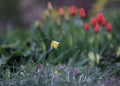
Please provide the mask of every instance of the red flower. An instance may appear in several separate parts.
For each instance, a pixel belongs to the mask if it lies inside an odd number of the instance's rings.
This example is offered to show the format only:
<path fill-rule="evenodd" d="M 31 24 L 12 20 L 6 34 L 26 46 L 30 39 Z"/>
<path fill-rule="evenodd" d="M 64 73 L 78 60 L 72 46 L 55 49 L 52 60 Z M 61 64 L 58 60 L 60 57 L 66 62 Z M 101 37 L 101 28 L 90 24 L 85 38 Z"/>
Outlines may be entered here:
<path fill-rule="evenodd" d="M 98 21 L 100 25 L 105 26 L 106 24 L 106 20 L 102 13 L 98 13 L 97 16 L 97 21 Z"/>
<path fill-rule="evenodd" d="M 84 24 L 84 28 L 85 30 L 89 30 L 89 26 L 87 22 L 85 23 Z"/>
<path fill-rule="evenodd" d="M 97 24 L 97 19 L 95 17 L 91 19 L 91 25 L 94 26 Z"/>
<path fill-rule="evenodd" d="M 103 27 L 104 26 L 106 25 L 106 21 L 105 17 L 102 17 L 100 23 Z"/>
<path fill-rule="evenodd" d="M 87 17 L 86 16 L 86 13 L 84 9 L 85 8 L 80 8 L 79 13 L 79 15 L 83 18 Z"/>
<path fill-rule="evenodd" d="M 95 25 L 94 29 L 95 33 L 98 33 L 100 30 L 100 28 L 98 24 L 96 25 Z"/>
<path fill-rule="evenodd" d="M 63 8 L 59 8 L 59 14 L 60 16 L 64 16 L 64 9 Z"/>
<path fill-rule="evenodd" d="M 71 5 L 70 12 L 71 15 L 75 15 L 77 11 L 75 6 L 73 5 L 72 7 Z"/>
<path fill-rule="evenodd" d="M 109 33 L 112 29 L 112 24 L 110 23 L 109 22 L 106 26 L 106 29 Z"/>
<path fill-rule="evenodd" d="M 103 15 L 102 13 L 98 13 L 97 16 L 97 21 L 100 22 L 102 21 Z"/>

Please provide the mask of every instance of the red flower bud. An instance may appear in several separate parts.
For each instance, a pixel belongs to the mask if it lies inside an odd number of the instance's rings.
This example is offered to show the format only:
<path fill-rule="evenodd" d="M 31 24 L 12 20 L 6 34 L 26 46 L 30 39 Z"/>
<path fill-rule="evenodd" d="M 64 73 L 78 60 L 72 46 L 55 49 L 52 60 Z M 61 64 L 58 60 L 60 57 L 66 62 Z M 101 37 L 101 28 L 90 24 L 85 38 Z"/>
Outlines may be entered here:
<path fill-rule="evenodd" d="M 97 24 L 97 19 L 95 17 L 91 19 L 91 25 L 94 26 Z"/>
<path fill-rule="evenodd" d="M 52 3 L 50 2 L 48 2 L 48 9 L 51 10 L 53 9 Z"/>
<path fill-rule="evenodd" d="M 94 29 L 95 33 L 98 33 L 100 30 L 100 28 L 98 24 L 96 25 L 95 25 Z"/>
<path fill-rule="evenodd" d="M 72 7 L 71 5 L 70 12 L 71 15 L 75 15 L 77 11 L 75 6 L 73 5 Z"/>
<path fill-rule="evenodd" d="M 102 18 L 103 18 L 103 14 L 102 13 L 98 13 L 97 16 L 97 21 L 100 22 L 101 22 Z"/>
<path fill-rule="evenodd" d="M 105 17 L 102 17 L 101 21 L 100 22 L 101 25 L 104 26 L 106 25 L 106 21 Z"/>
<path fill-rule="evenodd" d="M 59 14 L 60 16 L 64 16 L 64 9 L 63 8 L 59 8 Z"/>
<path fill-rule="evenodd" d="M 80 8 L 79 13 L 79 15 L 83 18 L 87 17 L 86 16 L 86 13 L 84 9 L 85 8 Z"/>
<path fill-rule="evenodd" d="M 84 24 L 84 28 L 85 30 L 89 30 L 89 26 L 87 22 L 85 23 Z"/>
<path fill-rule="evenodd" d="M 106 29 L 109 33 L 112 29 L 112 24 L 110 23 L 109 22 L 106 26 Z"/>
<path fill-rule="evenodd" d="M 106 24 L 106 20 L 102 13 L 98 13 L 97 16 L 97 21 L 98 21 L 100 25 L 105 26 Z"/>

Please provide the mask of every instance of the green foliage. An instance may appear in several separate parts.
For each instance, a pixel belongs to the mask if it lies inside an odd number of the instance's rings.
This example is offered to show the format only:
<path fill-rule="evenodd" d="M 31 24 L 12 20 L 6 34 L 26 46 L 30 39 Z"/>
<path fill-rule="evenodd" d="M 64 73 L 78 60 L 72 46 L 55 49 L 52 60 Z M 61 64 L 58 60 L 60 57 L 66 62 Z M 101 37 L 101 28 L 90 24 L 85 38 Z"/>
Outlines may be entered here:
<path fill-rule="evenodd" d="M 106 85 L 107 82 L 113 82 L 108 80 L 112 75 L 113 79 L 115 77 L 119 82 L 120 71 L 119 66 L 120 68 L 120 55 L 119 40 L 120 42 L 119 35 L 119 29 L 118 29 L 114 29 L 118 27 L 119 28 L 119 24 L 117 23 L 120 21 L 113 17 L 113 19 L 111 18 L 113 24 L 113 30 L 111 32 L 107 32 L 104 27 L 100 27 L 101 29 L 99 33 L 95 33 L 93 27 L 91 27 L 88 31 L 84 29 L 83 25 L 86 21 L 90 24 L 89 19 L 82 20 L 82 19 L 77 16 L 70 16 L 70 20 L 66 20 L 65 18 L 61 17 L 60 18 L 59 23 L 55 20 L 51 18 L 47 18 L 47 20 L 42 24 L 39 21 L 40 25 L 33 25 L 28 31 L 17 29 L 19 30 L 8 30 L 1 36 L 0 41 L 0 78 L 1 82 L 0 85 L 9 86 L 7 85 L 18 86 L 72 86 L 93 86 Z M 51 44 L 52 40 L 54 40 L 60 43 L 60 46 L 56 49 L 52 48 Z"/>

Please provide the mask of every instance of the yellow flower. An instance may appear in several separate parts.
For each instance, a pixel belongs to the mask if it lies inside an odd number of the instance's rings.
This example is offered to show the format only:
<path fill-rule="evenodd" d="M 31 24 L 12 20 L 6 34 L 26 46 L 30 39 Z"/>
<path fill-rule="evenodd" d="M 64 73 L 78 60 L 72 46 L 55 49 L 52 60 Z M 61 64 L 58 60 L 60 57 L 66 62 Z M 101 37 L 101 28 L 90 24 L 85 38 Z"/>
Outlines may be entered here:
<path fill-rule="evenodd" d="M 111 33 L 107 33 L 107 35 L 106 35 L 108 40 L 111 40 L 112 38 L 112 34 Z"/>
<path fill-rule="evenodd" d="M 120 47 L 118 47 L 117 52 L 117 57 L 119 57 L 120 55 Z"/>
<path fill-rule="evenodd" d="M 46 18 L 49 18 L 50 16 L 50 14 L 48 10 L 47 11 L 46 9 L 44 14 Z"/>
<path fill-rule="evenodd" d="M 57 49 L 60 43 L 56 41 L 52 41 L 51 44 L 51 48 L 56 49 Z"/>
<path fill-rule="evenodd" d="M 95 61 L 95 56 L 93 52 L 89 52 L 88 55 L 89 58 L 92 62 Z"/>
<path fill-rule="evenodd" d="M 59 74 L 57 70 L 55 70 L 54 74 L 57 75 Z"/>
<path fill-rule="evenodd" d="M 54 80 L 55 79 L 59 78 L 59 72 L 56 70 L 55 69 L 53 76 Z"/>
<path fill-rule="evenodd" d="M 36 28 L 42 27 L 41 26 L 41 22 L 39 21 L 35 21 L 35 24 L 34 24 Z"/>
<path fill-rule="evenodd" d="M 97 54 L 96 57 L 96 63 L 99 64 L 100 60 L 100 55 Z"/>

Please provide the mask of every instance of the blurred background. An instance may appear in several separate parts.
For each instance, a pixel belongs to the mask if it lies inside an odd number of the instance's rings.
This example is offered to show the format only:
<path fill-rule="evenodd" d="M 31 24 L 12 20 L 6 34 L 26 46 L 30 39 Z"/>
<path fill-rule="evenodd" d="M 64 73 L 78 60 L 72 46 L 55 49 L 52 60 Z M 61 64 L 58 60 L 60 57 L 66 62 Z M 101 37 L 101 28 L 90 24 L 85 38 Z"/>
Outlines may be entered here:
<path fill-rule="evenodd" d="M 37 20 L 42 20 L 40 21 L 44 20 L 43 14 L 45 9 L 47 8 L 47 4 L 49 1 L 52 2 L 53 6 L 57 8 L 60 7 L 68 6 L 68 7 L 72 5 L 74 5 L 78 7 L 78 8 L 83 7 L 84 7 L 87 12 L 95 13 L 101 11 L 105 12 L 111 10 L 111 11 L 115 11 L 115 10 L 119 11 L 120 7 L 119 2 L 120 4 L 120 0 L 0 0 L 0 29 L 2 29 L 8 27 L 27 27 L 27 28 L 31 26 L 31 24 L 32 24 Z"/>
<path fill-rule="evenodd" d="M 57 86 L 63 86 L 63 84 L 59 85 L 57 83 L 53 85 L 54 81 L 67 82 L 65 86 L 80 86 L 78 85 L 84 86 L 108 86 L 108 83 L 110 84 L 109 86 L 120 86 L 120 26 L 120 0 L 0 0 L 0 80 L 5 81 L 11 81 L 17 85 L 1 85 L 1 81 L 0 82 L 0 86 Z M 80 69 L 77 71 L 79 75 L 71 76 L 72 72 L 68 68 L 70 67 Z M 64 64 L 67 66 L 64 72 L 60 71 L 57 69 L 57 65 L 64 66 Z M 62 75 L 58 80 L 55 80 L 51 77 L 58 71 L 57 74 Z M 23 85 L 18 85 L 17 82 L 23 83 Z M 52 85 L 47 85 L 49 80 Z M 114 84 L 117 81 L 119 81 L 118 85 Z M 39 84 L 31 85 L 31 84 L 37 83 Z M 81 83 L 77 85 L 76 82 Z M 44 82 L 38 82 L 42 80 Z M 107 84 L 103 85 L 103 82 Z M 76 83 L 74 85 L 70 83 Z M 101 85 L 95 85 L 96 83 Z M 43 83 L 42 85 L 38 83 Z M 60 42 L 60 46 L 58 46 Z M 30 81 L 30 85 L 28 83 Z M 68 72 L 65 71 L 68 70 Z"/>

